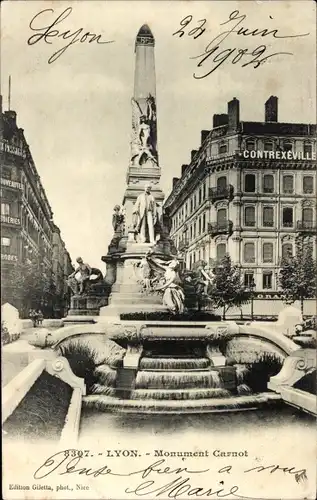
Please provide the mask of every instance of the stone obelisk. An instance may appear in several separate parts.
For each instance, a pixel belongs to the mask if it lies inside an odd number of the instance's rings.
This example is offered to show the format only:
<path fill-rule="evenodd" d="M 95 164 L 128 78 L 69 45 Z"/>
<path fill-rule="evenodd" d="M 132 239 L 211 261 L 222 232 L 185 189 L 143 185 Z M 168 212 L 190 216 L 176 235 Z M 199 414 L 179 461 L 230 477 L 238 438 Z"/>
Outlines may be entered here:
<path fill-rule="evenodd" d="M 166 217 L 162 210 L 164 195 L 159 185 L 161 174 L 157 142 L 157 124 L 156 85 L 154 51 L 155 40 L 150 28 L 145 24 L 140 29 L 135 40 L 135 65 L 134 90 L 131 102 L 132 106 L 132 127 L 130 156 L 126 179 L 127 183 L 120 213 L 120 206 L 115 207 L 113 217 L 114 235 L 108 249 L 108 254 L 101 259 L 107 264 L 106 282 L 111 286 L 111 293 L 108 300 L 108 306 L 100 308 L 100 317 L 119 316 L 124 313 L 166 310 L 162 304 L 162 297 L 157 294 L 146 295 L 142 286 L 142 280 L 145 257 L 149 250 L 156 256 L 167 260 L 171 258 L 172 250 L 171 241 L 168 236 Z M 148 214 L 151 222 L 153 214 L 152 240 L 150 234 Z M 151 192 L 146 192 L 150 184 Z M 139 202 L 139 210 L 135 209 Z"/>
<path fill-rule="evenodd" d="M 158 203 L 163 203 L 164 195 L 159 185 L 161 174 L 159 163 L 157 140 L 157 122 L 156 89 L 155 60 L 154 55 L 155 39 L 149 27 L 145 24 L 140 29 L 137 35 L 135 43 L 135 64 L 134 87 L 133 97 L 131 101 L 132 107 L 132 120 L 131 151 L 129 164 L 127 174 L 127 187 L 124 196 L 123 203 L 126 209 L 126 223 L 129 227 L 132 222 L 132 208 L 139 194 L 143 192 L 146 184 L 152 184 L 152 193 Z"/>

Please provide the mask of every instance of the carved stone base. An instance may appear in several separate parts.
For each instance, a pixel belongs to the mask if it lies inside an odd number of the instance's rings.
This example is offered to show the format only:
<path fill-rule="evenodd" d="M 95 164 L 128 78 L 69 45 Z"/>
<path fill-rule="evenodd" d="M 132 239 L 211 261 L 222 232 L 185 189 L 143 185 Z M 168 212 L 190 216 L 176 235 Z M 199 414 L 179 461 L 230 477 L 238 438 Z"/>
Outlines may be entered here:
<path fill-rule="evenodd" d="M 167 308 L 162 305 L 162 295 L 145 289 L 142 283 L 143 279 L 142 270 L 139 264 L 149 250 L 153 250 L 153 257 L 157 257 L 164 260 L 169 260 L 173 257 L 159 241 L 157 244 L 143 243 L 138 243 L 126 240 L 126 251 L 101 258 L 109 265 L 109 261 L 116 266 L 116 271 L 112 273 L 116 278 L 112 286 L 108 301 L 108 305 L 100 308 L 100 317 L 120 317 L 120 314 L 134 312 L 146 312 L 167 311 Z"/>
<path fill-rule="evenodd" d="M 107 305 L 108 299 L 106 293 L 105 286 L 96 289 L 97 285 L 94 285 L 95 290 L 90 290 L 96 292 L 82 295 L 76 295 L 72 296 L 71 301 L 71 306 L 69 311 L 67 317 L 80 316 L 98 316 L 99 314 L 100 307 Z"/>

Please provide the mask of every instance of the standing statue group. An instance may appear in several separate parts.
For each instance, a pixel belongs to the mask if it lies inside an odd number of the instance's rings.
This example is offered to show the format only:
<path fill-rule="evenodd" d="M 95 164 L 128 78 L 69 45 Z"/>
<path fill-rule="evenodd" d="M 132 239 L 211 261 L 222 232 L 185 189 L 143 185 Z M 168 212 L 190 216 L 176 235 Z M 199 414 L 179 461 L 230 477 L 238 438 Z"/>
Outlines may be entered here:
<path fill-rule="evenodd" d="M 158 157 L 156 147 L 156 108 L 155 99 L 150 93 L 143 104 L 143 102 L 132 99 L 133 121 L 133 127 L 134 135 L 132 141 L 132 152 L 131 161 L 133 165 L 138 166 L 144 165 L 150 161 L 151 165 L 158 166 Z M 142 107 L 146 107 L 143 112 Z"/>
<path fill-rule="evenodd" d="M 152 254 L 152 250 L 149 250 L 141 260 L 138 266 L 141 270 L 142 276 L 141 282 L 146 292 L 163 292 L 163 305 L 165 305 L 169 311 L 175 314 L 179 314 L 183 313 L 184 309 L 185 295 L 182 287 L 182 283 L 179 274 L 180 263 L 176 258 L 169 261 L 164 261 L 158 258 L 154 258 Z"/>

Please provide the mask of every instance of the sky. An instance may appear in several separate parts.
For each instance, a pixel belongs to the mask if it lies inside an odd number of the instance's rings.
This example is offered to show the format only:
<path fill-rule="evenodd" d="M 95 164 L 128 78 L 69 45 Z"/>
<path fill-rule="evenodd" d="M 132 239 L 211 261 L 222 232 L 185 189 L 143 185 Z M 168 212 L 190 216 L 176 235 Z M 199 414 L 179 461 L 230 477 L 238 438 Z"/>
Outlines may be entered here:
<path fill-rule="evenodd" d="M 315 2 L 311 0 L 273 1 L 162 1 L 84 0 L 76 1 L 3 1 L 1 7 L 1 91 L 4 101 L 4 109 L 8 109 L 8 78 L 11 74 L 11 108 L 17 112 L 18 127 L 22 127 L 54 214 L 54 222 L 60 227 L 62 236 L 73 260 L 80 255 L 92 266 L 105 270 L 100 257 L 105 254 L 112 235 L 111 219 L 113 206 L 123 200 L 130 152 L 131 115 L 134 75 L 134 42 L 139 28 L 146 22 L 154 33 L 157 92 L 158 148 L 162 172 L 161 187 L 167 196 L 170 192 L 173 177 L 180 175 L 181 165 L 190 161 L 190 150 L 199 148 L 201 129 L 212 129 L 213 113 L 226 113 L 228 101 L 235 97 L 240 100 L 240 116 L 242 120 L 264 121 L 264 104 L 270 95 L 279 96 L 279 122 L 316 123 L 316 47 Z M 70 42 L 60 37 L 43 37 L 31 46 L 27 43 L 32 35 L 41 35 L 70 6 L 69 14 L 51 29 L 70 35 L 79 29 L 101 36 L 98 41 L 113 41 L 112 43 L 78 42 L 70 46 L 52 64 L 48 63 L 50 56 Z M 238 28 L 248 28 L 248 34 L 257 30 L 279 30 L 262 38 L 257 31 L 253 36 L 231 32 L 215 52 L 197 69 L 198 56 L 215 45 L 212 39 L 233 27 L 240 21 Z M 256 69 L 250 64 L 242 68 L 243 60 L 232 63 L 240 48 L 251 52 L 261 45 L 266 45 L 264 56 L 285 51 L 293 55 L 279 54 L 268 59 Z M 193 16 L 182 36 L 172 34 L 181 28 L 179 23 L 188 16 Z M 219 63 L 225 49 L 228 58 L 208 76 L 198 79 L 192 77 L 204 75 Z M 204 23 L 206 31 L 194 38 L 200 31 L 188 33 Z M 30 25 L 40 31 L 32 31 L 29 24 L 35 16 L 46 9 Z M 245 63 L 252 60 L 251 55 L 243 55 Z M 229 57 L 228 49 L 236 49 Z M 218 55 L 217 63 L 211 60 Z"/>

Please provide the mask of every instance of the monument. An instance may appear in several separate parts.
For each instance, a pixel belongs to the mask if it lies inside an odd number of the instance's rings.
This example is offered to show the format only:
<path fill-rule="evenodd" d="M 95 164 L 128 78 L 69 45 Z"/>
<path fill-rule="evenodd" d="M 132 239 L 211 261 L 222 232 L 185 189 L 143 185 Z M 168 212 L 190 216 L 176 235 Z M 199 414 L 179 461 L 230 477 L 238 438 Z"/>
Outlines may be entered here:
<path fill-rule="evenodd" d="M 57 349 L 67 346 L 73 339 L 85 347 L 100 346 L 93 350 L 103 358 L 103 363 L 96 368 L 97 383 L 92 386 L 84 400 L 85 406 L 104 411 L 171 413 L 196 413 L 254 408 L 280 400 L 280 396 L 272 393 L 258 393 L 253 381 L 252 366 L 262 364 L 265 357 L 274 357 L 275 363 L 279 368 L 285 357 L 298 347 L 289 339 L 268 329 L 215 320 L 210 314 L 200 314 L 200 309 L 191 311 L 190 302 L 185 300 L 191 287 L 200 298 L 205 296 L 213 275 L 205 262 L 194 276 L 184 273 L 180 279 L 180 265 L 176 250 L 169 237 L 170 215 L 162 210 L 164 195 L 160 186 L 161 173 L 157 139 L 157 116 L 154 57 L 154 38 L 149 27 L 144 24 L 137 34 L 135 46 L 135 73 L 132 114 L 131 152 L 127 172 L 127 183 L 122 202 L 115 205 L 112 216 L 113 234 L 107 254 L 101 258 L 108 265 L 105 279 L 100 281 L 99 287 L 108 286 L 111 295 L 104 293 L 100 307 L 95 314 L 96 325 L 77 326 L 58 333 Z M 72 314 L 76 314 L 75 305 L 80 305 L 78 314 L 91 314 L 100 302 L 100 296 L 89 298 L 95 285 L 89 285 L 93 272 L 89 265 L 78 259 L 79 267 L 70 277 L 71 281 L 77 275 L 72 302 Z M 264 378 L 269 376 L 270 364 Z M 79 302 L 86 300 L 85 307 Z"/>
<path fill-rule="evenodd" d="M 72 274 L 68 276 L 67 283 L 72 293 L 70 310 L 68 312 L 68 317 L 63 321 L 70 322 L 88 322 L 93 321 L 91 318 L 99 314 L 99 308 L 106 303 L 106 298 L 107 286 L 104 281 L 102 273 L 99 269 L 91 267 L 89 264 L 85 263 L 80 256 L 76 260 L 78 266 Z"/>
<path fill-rule="evenodd" d="M 121 313 L 167 310 L 167 306 L 163 304 L 162 295 L 152 287 L 153 280 L 146 277 L 146 273 L 155 275 L 158 267 L 152 265 L 152 270 L 146 270 L 145 262 L 147 253 L 151 250 L 151 261 L 146 264 L 150 268 L 156 258 L 160 260 L 161 266 L 175 258 L 176 251 L 169 237 L 167 214 L 163 213 L 162 204 L 165 196 L 160 186 L 161 169 L 159 162 L 157 139 L 157 117 L 154 49 L 155 43 L 154 37 L 148 25 L 143 25 L 138 32 L 135 43 L 135 65 L 134 88 L 132 103 L 131 151 L 127 173 L 127 184 L 121 205 L 114 206 L 113 222 L 114 234 L 105 257 L 101 257 L 107 266 L 105 281 L 112 287 L 107 306 L 100 309 L 100 316 L 111 316 L 120 317 Z M 142 286 L 147 278 L 147 287 Z"/>

